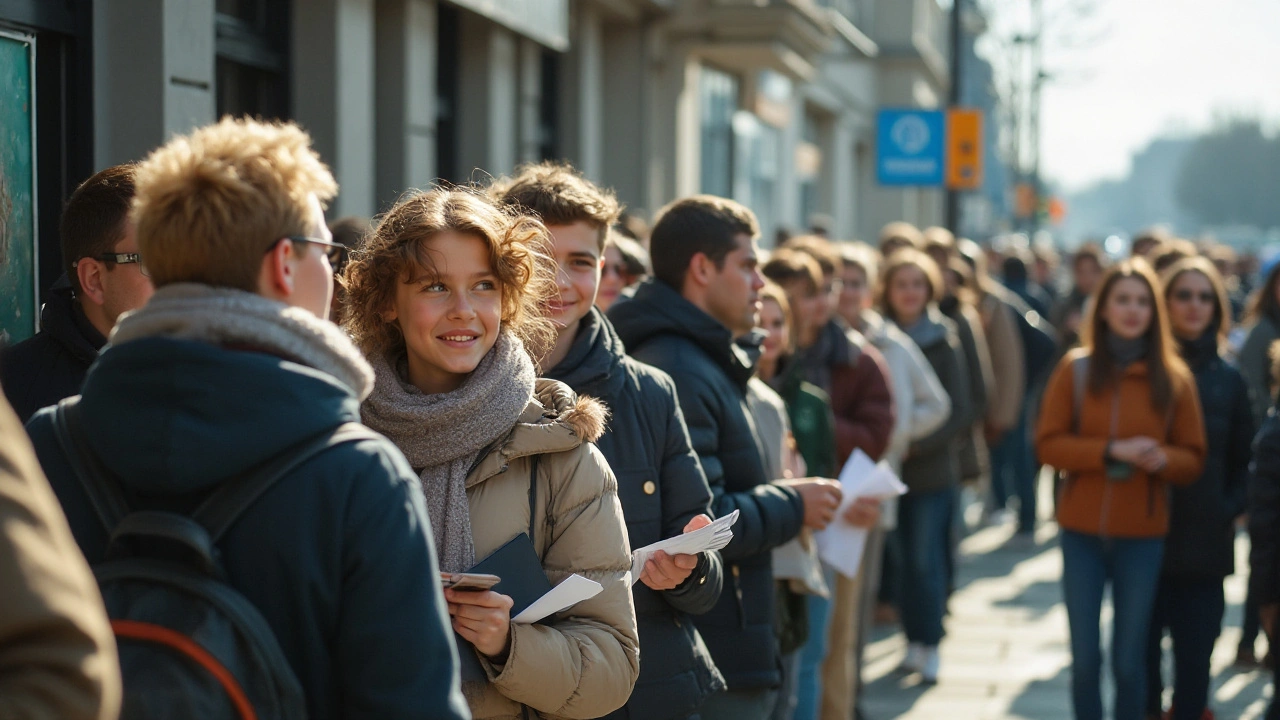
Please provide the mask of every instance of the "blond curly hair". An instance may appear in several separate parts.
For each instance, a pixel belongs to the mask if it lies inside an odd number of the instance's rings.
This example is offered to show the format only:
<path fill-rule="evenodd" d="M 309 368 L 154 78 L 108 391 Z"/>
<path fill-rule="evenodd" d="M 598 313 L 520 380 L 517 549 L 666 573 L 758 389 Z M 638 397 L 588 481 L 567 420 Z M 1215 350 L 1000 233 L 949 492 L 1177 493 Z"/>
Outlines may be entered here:
<path fill-rule="evenodd" d="M 177 137 L 151 153 L 134 171 L 135 192 L 132 211 L 139 249 L 156 288 L 174 282 L 192 282 L 256 292 L 263 255 L 280 238 L 312 233 L 312 193 L 324 204 L 335 196 L 339 186 L 312 147 L 309 135 L 294 124 L 224 117 L 221 121 Z"/>
<path fill-rule="evenodd" d="M 394 302 L 397 286 L 424 272 L 431 276 L 438 271 L 425 243 L 437 235 L 449 231 L 478 238 L 488 247 L 490 262 L 502 293 L 501 323 L 523 342 L 533 358 L 538 358 L 555 340 L 555 328 L 547 317 L 547 304 L 559 293 L 555 281 L 555 263 L 548 251 L 549 237 L 545 226 L 535 218 L 512 209 L 498 208 L 475 189 L 437 187 L 408 194 L 378 220 L 377 225 L 348 263 L 339 280 L 346 293 L 342 314 L 345 328 L 362 351 L 369 356 L 396 354 L 405 350 L 405 341 L 397 323 L 382 319 Z"/>

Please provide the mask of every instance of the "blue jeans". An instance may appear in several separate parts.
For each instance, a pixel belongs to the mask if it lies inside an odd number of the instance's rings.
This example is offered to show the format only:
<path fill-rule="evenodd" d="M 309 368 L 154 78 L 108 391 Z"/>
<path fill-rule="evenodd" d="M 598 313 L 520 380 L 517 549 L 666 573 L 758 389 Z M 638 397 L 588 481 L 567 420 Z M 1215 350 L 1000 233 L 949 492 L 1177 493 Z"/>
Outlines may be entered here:
<path fill-rule="evenodd" d="M 901 498 L 899 508 L 899 525 L 896 533 L 901 550 L 901 607 L 902 623 L 908 641 L 929 646 L 938 646 L 943 636 L 943 619 L 949 576 L 949 567 L 951 515 L 956 502 L 957 489 L 953 488 L 931 492 L 909 492 Z"/>
<path fill-rule="evenodd" d="M 796 686 L 796 705 L 792 716 L 793 720 L 817 720 L 822 689 L 821 682 L 822 677 L 821 666 L 826 656 L 832 608 L 831 600 L 817 595 L 807 595 L 808 637 L 803 647 L 798 651 L 800 656 Z M 828 587 L 834 594 L 835 584 L 835 571 L 824 565 L 824 575 Z"/>
<path fill-rule="evenodd" d="M 1016 426 L 999 439 L 990 449 L 992 472 L 992 505 L 994 509 L 1004 509 L 1010 496 L 1019 498 L 1018 532 L 1031 532 L 1035 529 L 1037 508 L 1036 485 L 1038 467 L 1035 462 L 1029 435 L 1028 406 L 1024 405 Z"/>
<path fill-rule="evenodd" d="M 1147 709 L 1149 716 L 1162 714 L 1163 678 L 1161 672 L 1162 649 L 1161 643 L 1166 627 L 1173 641 L 1174 675 L 1173 720 L 1199 720 L 1208 704 L 1211 668 L 1211 655 L 1220 632 L 1225 606 L 1222 579 L 1194 580 L 1178 580 L 1162 577 L 1159 582 L 1149 636 L 1147 670 Z"/>
<path fill-rule="evenodd" d="M 1101 607 L 1106 583 L 1111 581 L 1114 616 L 1111 654 L 1116 690 L 1114 720 L 1142 720 L 1146 707 L 1146 652 L 1149 625 L 1161 568 L 1164 539 L 1127 539 L 1105 538 L 1064 530 L 1060 541 L 1063 559 L 1063 592 L 1069 622 L 1072 657 L 1072 699 L 1076 720 L 1102 720 L 1101 681 L 1102 658 L 1100 624 Z"/>

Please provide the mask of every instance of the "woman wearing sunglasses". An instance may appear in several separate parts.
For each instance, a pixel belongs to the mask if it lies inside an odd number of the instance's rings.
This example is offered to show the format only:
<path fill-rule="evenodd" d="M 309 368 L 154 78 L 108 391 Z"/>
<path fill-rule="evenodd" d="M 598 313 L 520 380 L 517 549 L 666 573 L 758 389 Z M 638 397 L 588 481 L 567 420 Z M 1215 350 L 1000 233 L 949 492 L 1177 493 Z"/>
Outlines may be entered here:
<path fill-rule="evenodd" d="M 1161 641 L 1167 628 L 1172 639 L 1174 660 L 1173 704 L 1166 717 L 1176 720 L 1199 720 L 1213 717 L 1207 710 L 1211 654 L 1220 631 L 1225 607 L 1223 579 L 1234 571 L 1235 519 L 1245 511 L 1246 489 L 1254 428 L 1247 386 L 1239 372 L 1225 362 L 1221 353 L 1230 325 L 1230 307 L 1224 284 L 1214 265 L 1206 258 L 1193 256 L 1168 267 L 1163 280 L 1171 327 L 1182 357 L 1194 374 L 1203 413 L 1208 452 L 1203 472 L 1193 484 L 1172 489 L 1169 527 L 1149 636 L 1147 671 L 1148 692 L 1147 717 L 1162 717 Z"/>

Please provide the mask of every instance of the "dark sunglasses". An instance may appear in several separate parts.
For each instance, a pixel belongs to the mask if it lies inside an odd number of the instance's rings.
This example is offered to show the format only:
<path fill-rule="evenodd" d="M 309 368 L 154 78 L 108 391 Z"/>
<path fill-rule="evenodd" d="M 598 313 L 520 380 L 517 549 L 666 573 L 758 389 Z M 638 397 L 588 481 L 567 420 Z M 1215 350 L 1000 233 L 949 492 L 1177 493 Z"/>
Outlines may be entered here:
<path fill-rule="evenodd" d="M 343 264 L 347 256 L 348 248 L 340 243 L 328 241 L 322 239 L 303 236 L 287 236 L 278 239 L 269 246 L 264 254 L 272 252 L 281 242 L 286 240 L 319 245 L 325 248 L 324 252 L 329 261 L 332 268 L 337 269 Z"/>
<path fill-rule="evenodd" d="M 1189 302 L 1196 299 L 1205 304 L 1212 304 L 1216 303 L 1217 299 L 1216 295 L 1210 292 L 1203 292 L 1197 293 L 1184 289 L 1180 289 L 1173 292 L 1173 298 L 1180 302 Z"/>

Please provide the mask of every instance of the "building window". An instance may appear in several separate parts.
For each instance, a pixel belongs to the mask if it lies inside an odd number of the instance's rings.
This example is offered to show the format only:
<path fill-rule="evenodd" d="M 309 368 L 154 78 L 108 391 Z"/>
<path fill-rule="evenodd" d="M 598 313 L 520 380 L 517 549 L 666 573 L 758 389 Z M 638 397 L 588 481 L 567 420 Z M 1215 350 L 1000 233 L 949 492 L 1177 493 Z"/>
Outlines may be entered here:
<path fill-rule="evenodd" d="M 216 30 L 215 102 L 217 115 L 246 115 L 268 119 L 286 118 L 291 113 L 288 80 L 288 0 L 217 0 L 215 20 Z"/>
<path fill-rule="evenodd" d="M 740 84 L 737 78 L 727 73 L 703 66 L 699 87 L 701 115 L 701 192 L 726 197 L 732 197 L 734 173 L 734 117 L 740 106 Z"/>
<path fill-rule="evenodd" d="M 780 129 L 763 122 L 754 114 L 744 110 L 736 113 L 733 122 L 737 147 L 732 198 L 751 209 L 757 218 L 766 245 L 772 245 L 776 231 L 782 227 L 777 205 L 782 141 Z"/>
<path fill-rule="evenodd" d="M 801 141 L 795 149 L 794 167 L 800 194 L 799 210 L 800 214 L 799 221 L 806 227 L 811 226 L 816 213 L 825 211 L 823 204 L 823 194 L 820 185 L 823 173 L 823 137 L 825 133 L 824 120 L 813 108 L 806 108 L 804 112 Z"/>
<path fill-rule="evenodd" d="M 558 145 L 560 80 L 561 72 L 560 54 L 544 48 L 541 53 L 539 110 L 538 117 L 538 144 L 539 160 L 556 160 L 561 157 Z"/>
<path fill-rule="evenodd" d="M 458 116 L 460 101 L 460 51 L 459 34 L 461 30 L 458 10 L 446 4 L 439 4 L 437 12 L 436 113 L 436 172 L 439 179 L 459 183 L 465 179 L 459 176 L 458 144 L 459 138 Z"/>

